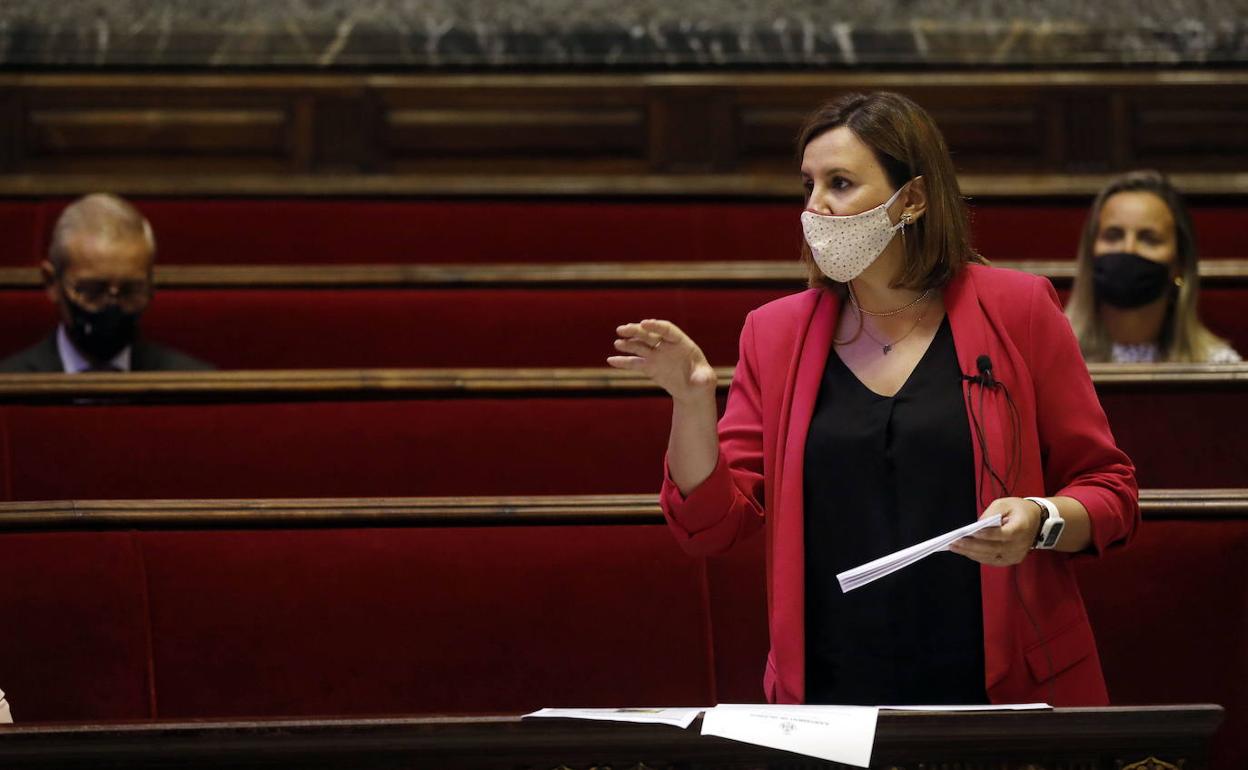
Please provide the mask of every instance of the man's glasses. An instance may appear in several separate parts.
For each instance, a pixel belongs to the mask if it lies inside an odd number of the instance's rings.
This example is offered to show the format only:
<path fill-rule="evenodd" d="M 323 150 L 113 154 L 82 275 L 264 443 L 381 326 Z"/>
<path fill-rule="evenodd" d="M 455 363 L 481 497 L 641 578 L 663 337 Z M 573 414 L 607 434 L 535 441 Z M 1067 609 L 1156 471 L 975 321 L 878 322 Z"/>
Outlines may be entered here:
<path fill-rule="evenodd" d="M 79 304 L 90 309 L 100 309 L 111 300 L 124 309 L 133 310 L 141 307 L 150 299 L 151 285 L 149 281 L 129 281 L 115 282 L 91 279 L 64 283 L 65 287 Z"/>

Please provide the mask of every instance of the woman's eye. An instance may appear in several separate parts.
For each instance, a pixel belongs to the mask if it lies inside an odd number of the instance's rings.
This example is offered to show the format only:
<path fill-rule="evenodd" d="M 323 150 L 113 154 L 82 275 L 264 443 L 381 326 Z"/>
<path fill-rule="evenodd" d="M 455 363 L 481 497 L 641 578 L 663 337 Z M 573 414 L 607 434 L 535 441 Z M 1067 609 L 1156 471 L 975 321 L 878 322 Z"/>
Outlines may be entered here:
<path fill-rule="evenodd" d="M 850 186 L 850 182 L 846 179 L 840 176 L 832 178 L 831 186 L 833 189 L 840 190 L 846 189 Z"/>

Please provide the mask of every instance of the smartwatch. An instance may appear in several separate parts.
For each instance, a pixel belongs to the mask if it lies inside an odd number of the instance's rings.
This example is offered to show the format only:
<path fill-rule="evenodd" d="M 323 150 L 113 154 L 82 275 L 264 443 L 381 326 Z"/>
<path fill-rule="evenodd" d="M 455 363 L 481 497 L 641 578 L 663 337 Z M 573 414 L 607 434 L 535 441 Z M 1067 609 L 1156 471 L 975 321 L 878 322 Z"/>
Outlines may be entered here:
<path fill-rule="evenodd" d="M 1064 529 L 1065 523 L 1057 507 L 1051 500 L 1041 497 L 1028 497 L 1024 499 L 1034 502 L 1042 508 L 1045 514 L 1043 519 L 1035 542 L 1032 548 L 1039 550 L 1050 550 L 1055 548 Z"/>

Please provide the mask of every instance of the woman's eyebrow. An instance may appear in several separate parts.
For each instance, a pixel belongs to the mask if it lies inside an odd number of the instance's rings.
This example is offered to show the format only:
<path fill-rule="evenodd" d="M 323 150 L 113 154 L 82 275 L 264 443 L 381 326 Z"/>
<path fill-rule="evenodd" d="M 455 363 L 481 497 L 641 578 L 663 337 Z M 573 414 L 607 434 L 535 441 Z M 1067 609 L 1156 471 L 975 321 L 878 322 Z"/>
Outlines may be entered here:
<path fill-rule="evenodd" d="M 835 167 L 821 172 L 824 175 L 830 175 L 840 173 L 851 174 L 855 173 L 845 167 Z M 801 175 L 808 177 L 814 177 L 816 174 L 803 166 L 800 170 Z"/>

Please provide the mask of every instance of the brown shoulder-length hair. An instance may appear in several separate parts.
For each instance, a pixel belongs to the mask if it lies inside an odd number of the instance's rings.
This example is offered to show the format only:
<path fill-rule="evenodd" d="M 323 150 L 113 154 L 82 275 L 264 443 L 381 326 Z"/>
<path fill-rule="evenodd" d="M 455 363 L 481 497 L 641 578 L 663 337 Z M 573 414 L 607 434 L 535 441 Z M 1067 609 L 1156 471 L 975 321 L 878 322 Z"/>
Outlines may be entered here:
<path fill-rule="evenodd" d="M 1101 213 L 1105 204 L 1113 195 L 1123 192 L 1148 192 L 1158 197 L 1170 211 L 1175 224 L 1177 281 L 1170 291 L 1169 302 L 1157 344 L 1162 360 L 1180 362 L 1205 362 L 1216 349 L 1227 346 L 1227 342 L 1210 332 L 1199 319 L 1197 310 L 1199 291 L 1198 249 L 1192 220 L 1178 191 L 1161 172 L 1150 170 L 1137 170 L 1112 178 L 1098 193 L 1088 213 L 1078 247 L 1076 274 L 1066 310 L 1086 361 L 1101 362 L 1110 360 L 1112 342 L 1099 315 L 1093 276 L 1095 243 L 1099 234 Z"/>
<path fill-rule="evenodd" d="M 958 184 L 951 157 L 941 133 L 930 115 L 910 98 L 894 92 L 875 92 L 870 94 L 849 93 L 822 105 L 807 117 L 798 134 L 797 155 L 799 165 L 809 143 L 828 131 L 845 126 L 872 150 L 894 190 L 917 176 L 924 177 L 928 201 L 924 215 L 902 232 L 905 255 L 904 266 L 893 287 L 920 290 L 942 287 L 968 262 L 985 263 L 970 245 L 968 212 Z M 836 288 L 842 285 L 822 275 L 804 239 L 800 258 L 807 268 L 809 287 L 825 286 Z"/>

